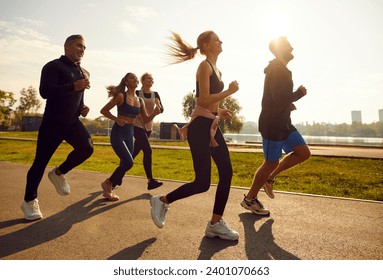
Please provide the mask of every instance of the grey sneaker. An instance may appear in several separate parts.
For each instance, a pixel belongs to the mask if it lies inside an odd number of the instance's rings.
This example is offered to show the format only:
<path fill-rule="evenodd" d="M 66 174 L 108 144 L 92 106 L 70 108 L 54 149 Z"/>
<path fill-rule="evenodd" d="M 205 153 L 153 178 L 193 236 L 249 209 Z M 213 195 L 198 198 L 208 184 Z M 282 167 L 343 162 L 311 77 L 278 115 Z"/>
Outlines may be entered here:
<path fill-rule="evenodd" d="M 48 177 L 55 187 L 57 192 L 58 193 L 63 196 L 68 195 L 70 192 L 70 187 L 66 180 L 66 178 L 64 174 L 60 175 L 56 175 L 55 171 L 57 167 L 48 173 Z"/>
<path fill-rule="evenodd" d="M 269 178 L 267 182 L 263 186 L 266 193 L 271 199 L 274 199 L 275 195 L 274 197 L 273 189 L 274 179 L 270 178 Z"/>
<path fill-rule="evenodd" d="M 37 220 L 43 218 L 43 216 L 39 208 L 38 200 L 37 198 L 33 200 L 28 202 L 27 203 L 24 199 L 21 205 L 21 209 L 23 212 L 26 220 Z"/>
<path fill-rule="evenodd" d="M 165 216 L 170 206 L 159 199 L 163 196 L 153 196 L 155 197 L 151 197 L 150 204 L 151 202 L 151 216 L 155 225 L 159 228 L 163 228 L 165 224 Z"/>
<path fill-rule="evenodd" d="M 253 200 L 248 200 L 245 194 L 245 196 L 242 202 L 241 201 L 241 206 L 257 215 L 263 216 L 267 216 L 270 215 L 270 211 L 269 210 L 264 208 L 263 204 L 256 198 L 251 199 Z"/>
<path fill-rule="evenodd" d="M 225 240 L 230 240 L 235 241 L 239 239 L 239 233 L 230 228 L 224 221 L 225 220 L 221 219 L 216 224 L 212 225 L 210 220 L 208 223 L 206 227 L 205 234 L 206 236 L 211 238 L 218 237 Z"/>

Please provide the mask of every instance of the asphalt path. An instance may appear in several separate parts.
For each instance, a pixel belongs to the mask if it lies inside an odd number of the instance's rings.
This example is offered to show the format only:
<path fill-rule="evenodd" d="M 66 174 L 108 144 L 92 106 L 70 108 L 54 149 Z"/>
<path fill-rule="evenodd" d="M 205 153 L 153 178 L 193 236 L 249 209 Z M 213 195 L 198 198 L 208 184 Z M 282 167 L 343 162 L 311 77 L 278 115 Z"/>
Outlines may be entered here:
<path fill-rule="evenodd" d="M 236 187 L 232 187 L 224 218 L 229 225 L 240 233 L 240 239 L 234 242 L 204 237 L 204 231 L 211 214 L 216 187 L 212 186 L 208 192 L 175 202 L 171 206 L 167 215 L 165 228 L 159 229 L 153 224 L 150 214 L 150 196 L 160 194 L 165 194 L 181 185 L 182 182 L 165 180 L 163 186 L 155 190 L 147 191 L 145 178 L 126 176 L 122 186 L 115 191 L 121 198 L 116 202 L 106 201 L 102 196 L 100 184 L 109 174 L 85 171 L 75 169 L 66 175 L 71 187 L 71 194 L 64 197 L 57 194 L 46 175 L 53 167 L 48 167 L 39 188 L 39 202 L 44 218 L 38 221 L 28 222 L 24 220 L 20 207 L 24 192 L 27 171 L 31 165 L 0 162 L 0 187 L 2 191 L 0 198 L 0 259 L 7 260 L 255 260 L 383 260 L 383 203 L 379 202 L 277 192 L 274 200 L 266 197 L 265 193 L 261 192 L 259 198 L 271 212 L 270 217 L 261 217 L 251 214 L 239 205 L 247 190 Z"/>

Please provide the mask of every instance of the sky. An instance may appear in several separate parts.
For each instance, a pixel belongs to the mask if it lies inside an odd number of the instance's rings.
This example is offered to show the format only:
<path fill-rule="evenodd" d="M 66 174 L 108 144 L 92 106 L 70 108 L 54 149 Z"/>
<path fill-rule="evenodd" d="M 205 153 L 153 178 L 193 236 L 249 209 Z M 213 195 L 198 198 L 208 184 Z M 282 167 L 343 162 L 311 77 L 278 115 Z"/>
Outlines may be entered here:
<path fill-rule="evenodd" d="M 293 48 L 294 59 L 287 66 L 293 72 L 294 88 L 305 85 L 308 94 L 296 103 L 297 110 L 291 114 L 292 123 L 351 123 L 351 110 L 362 111 L 362 123 L 370 123 L 379 121 L 378 109 L 383 109 L 383 0 L 239 0 L 235 1 L 219 0 L 162 0 L 88 0 L 80 1 L 30 0 L 0 0 L 0 90 L 13 92 L 19 98 L 21 89 L 32 86 L 38 90 L 42 66 L 64 54 L 64 41 L 69 35 L 78 34 L 85 35 L 87 48 L 81 65 L 90 72 L 91 88 L 85 92 L 85 102 L 90 108 L 89 118 L 98 118 L 100 109 L 108 102 L 106 85 L 117 85 L 125 73 L 132 72 L 139 77 L 145 72 L 152 73 L 154 80 L 153 89 L 160 94 L 165 111 L 154 120 L 160 122 L 185 122 L 182 112 L 182 98 L 195 89 L 195 72 L 204 56 L 198 56 L 192 61 L 170 66 L 165 54 L 171 30 L 178 33 L 189 43 L 195 47 L 198 35 L 207 30 L 213 30 L 223 42 L 223 50 L 218 59 L 217 66 L 222 71 L 226 89 L 233 79 L 239 82 L 240 90 L 231 96 L 236 98 L 242 108 L 240 114 L 247 121 L 257 121 L 261 109 L 264 75 L 263 70 L 273 57 L 268 48 L 269 41 L 278 36 L 287 36 Z M 41 114 L 45 105 L 45 100 L 42 105 Z"/>

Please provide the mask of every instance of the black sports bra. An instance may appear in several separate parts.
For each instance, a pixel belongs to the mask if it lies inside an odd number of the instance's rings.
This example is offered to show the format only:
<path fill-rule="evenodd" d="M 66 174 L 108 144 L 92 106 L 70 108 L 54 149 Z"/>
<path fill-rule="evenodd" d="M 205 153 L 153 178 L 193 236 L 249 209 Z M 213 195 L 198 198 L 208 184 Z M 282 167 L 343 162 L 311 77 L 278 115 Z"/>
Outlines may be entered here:
<path fill-rule="evenodd" d="M 137 107 L 135 106 L 130 105 L 126 103 L 126 92 L 123 93 L 124 97 L 124 101 L 122 105 L 118 106 L 117 107 L 118 115 L 125 116 L 125 117 L 134 118 L 139 114 L 140 114 L 140 106 Z"/>
<path fill-rule="evenodd" d="M 210 83 L 210 94 L 216 94 L 222 92 L 222 91 L 224 88 L 224 82 L 219 79 L 211 63 L 207 60 L 206 60 L 212 68 L 213 72 L 209 79 Z M 196 97 L 199 97 L 199 83 L 197 80 L 196 85 Z"/>

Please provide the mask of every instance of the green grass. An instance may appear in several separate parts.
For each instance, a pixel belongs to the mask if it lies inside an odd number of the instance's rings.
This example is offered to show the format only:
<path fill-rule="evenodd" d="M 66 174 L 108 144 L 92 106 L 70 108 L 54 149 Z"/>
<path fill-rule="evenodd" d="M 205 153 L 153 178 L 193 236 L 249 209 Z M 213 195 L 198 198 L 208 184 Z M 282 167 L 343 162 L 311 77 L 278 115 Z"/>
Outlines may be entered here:
<path fill-rule="evenodd" d="M 383 201 L 383 161 L 374 159 L 337 158 L 332 157 L 313 156 L 308 161 L 279 175 L 275 185 L 276 190 L 344 197 Z M 193 164 L 189 150 L 153 149 L 153 175 L 158 178 L 186 181 L 194 180 Z M 263 155 L 259 153 L 240 153 L 232 152 L 231 157 L 234 173 L 232 186 L 250 187 L 254 173 L 263 161 Z M 28 164 L 33 162 L 35 152 L 36 142 L 32 141 L 4 140 L 0 139 L 0 160 Z M 97 171 L 109 174 L 114 170 L 120 161 L 110 146 L 96 145 L 94 153 L 91 158 L 77 168 L 79 169 Z M 58 149 L 50 161 L 49 166 L 58 165 L 65 159 L 72 147 L 67 144 L 63 143 Z M 135 159 L 135 164 L 127 175 L 145 176 L 142 164 L 142 152 Z M 24 133 L 18 136 L 0 133 L 1 136 L 36 138 L 37 133 Z M 218 180 L 216 165 L 212 164 L 212 184 L 216 184 Z M 184 142 L 162 142 L 152 144 L 170 145 L 188 145 Z M 108 137 L 95 136 L 93 142 L 108 142 Z"/>

